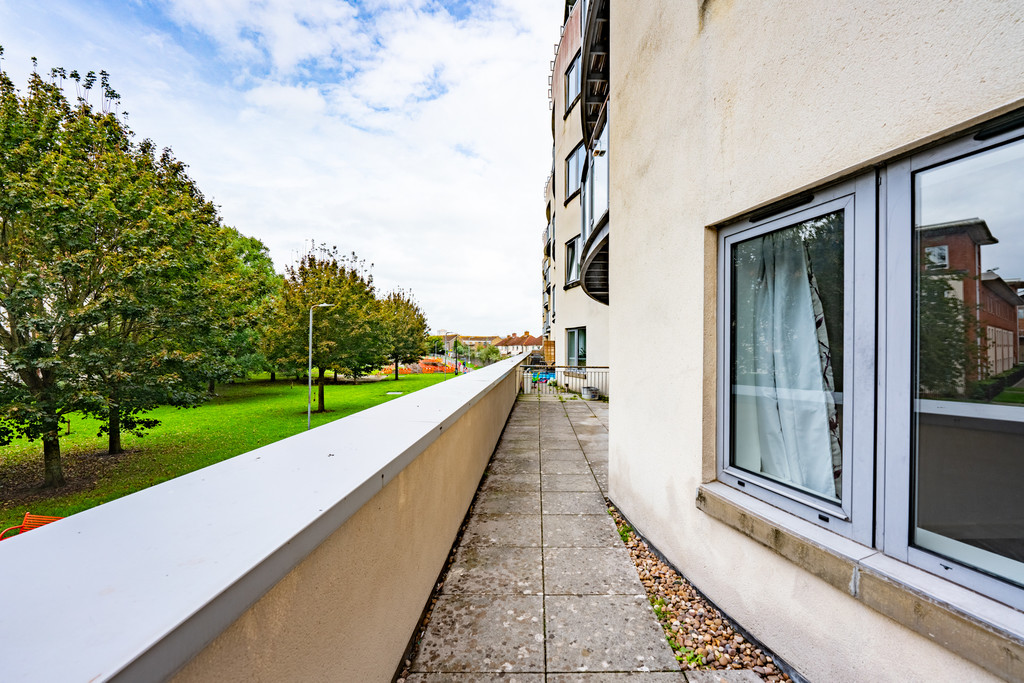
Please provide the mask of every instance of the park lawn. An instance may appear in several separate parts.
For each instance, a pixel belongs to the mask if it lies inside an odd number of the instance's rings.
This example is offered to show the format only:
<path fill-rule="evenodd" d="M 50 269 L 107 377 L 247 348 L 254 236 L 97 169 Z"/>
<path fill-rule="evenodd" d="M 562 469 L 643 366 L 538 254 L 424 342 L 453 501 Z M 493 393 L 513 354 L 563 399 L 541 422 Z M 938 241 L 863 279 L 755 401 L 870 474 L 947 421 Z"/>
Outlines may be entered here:
<path fill-rule="evenodd" d="M 216 396 L 201 407 L 190 409 L 160 408 L 149 414 L 162 422 L 142 438 L 123 433 L 124 455 L 105 457 L 106 437 L 97 436 L 99 421 L 72 414 L 70 435 L 61 435 L 62 458 L 68 486 L 56 491 L 36 488 L 42 480 L 42 442 L 20 439 L 0 449 L 0 530 L 20 523 L 26 510 L 36 514 L 67 516 L 304 431 L 306 427 L 307 384 L 282 380 L 275 382 L 253 381 L 216 385 Z M 440 374 L 415 374 L 355 385 L 326 385 L 325 392 L 326 413 L 312 413 L 313 428 L 395 398 L 388 391 L 412 392 L 453 376 Z M 317 387 L 313 387 L 313 403 L 316 410 Z"/>
<path fill-rule="evenodd" d="M 1006 403 L 1024 403 L 1024 388 L 1020 387 L 1011 386 L 1006 388 L 992 400 L 995 402 Z"/>

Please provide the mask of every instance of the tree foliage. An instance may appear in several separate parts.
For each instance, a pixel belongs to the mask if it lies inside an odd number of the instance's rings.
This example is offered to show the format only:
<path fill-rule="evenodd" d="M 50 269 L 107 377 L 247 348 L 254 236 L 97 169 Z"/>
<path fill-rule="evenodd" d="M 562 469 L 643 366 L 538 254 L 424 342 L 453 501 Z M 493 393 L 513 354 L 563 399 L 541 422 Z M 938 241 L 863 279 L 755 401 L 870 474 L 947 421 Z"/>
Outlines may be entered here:
<path fill-rule="evenodd" d="M 187 406 L 201 402 L 200 381 L 216 358 L 210 345 L 235 310 L 224 306 L 242 299 L 226 280 L 223 273 L 240 268 L 230 249 L 231 233 L 222 227 L 216 212 L 168 148 L 159 153 L 150 141 L 135 142 L 123 119 L 109 109 L 119 98 L 101 71 L 102 105 L 96 109 L 87 101 L 97 77 L 70 72 L 80 96 L 69 102 L 62 87 L 66 72 L 55 68 L 49 81 L 33 72 L 22 95 L 5 72 L 0 71 L 0 406 L 0 444 L 18 435 L 43 440 L 45 485 L 63 485 L 58 430 L 61 416 L 76 409 L 104 417 L 116 453 L 121 427 L 137 433 L 154 425 L 143 413 L 159 404 Z"/>
<path fill-rule="evenodd" d="M 385 356 L 394 363 L 395 379 L 399 380 L 399 363 L 407 363 L 417 361 L 427 352 L 427 322 L 425 316 L 411 294 L 400 290 L 391 293 L 379 302 L 376 329 L 380 347 Z"/>
<path fill-rule="evenodd" d="M 325 411 L 324 398 L 325 372 L 329 369 L 341 369 L 355 376 L 382 365 L 383 359 L 373 340 L 373 325 L 376 303 L 372 278 L 364 262 L 355 255 L 340 255 L 337 248 L 320 246 L 304 256 L 297 265 L 287 267 L 280 294 L 273 307 L 274 326 L 268 332 L 266 343 L 270 361 L 281 366 L 305 367 L 309 350 L 309 314 L 313 307 L 312 364 L 318 371 L 318 412 Z M 324 308 L 314 308 L 323 303 L 331 305 Z"/>

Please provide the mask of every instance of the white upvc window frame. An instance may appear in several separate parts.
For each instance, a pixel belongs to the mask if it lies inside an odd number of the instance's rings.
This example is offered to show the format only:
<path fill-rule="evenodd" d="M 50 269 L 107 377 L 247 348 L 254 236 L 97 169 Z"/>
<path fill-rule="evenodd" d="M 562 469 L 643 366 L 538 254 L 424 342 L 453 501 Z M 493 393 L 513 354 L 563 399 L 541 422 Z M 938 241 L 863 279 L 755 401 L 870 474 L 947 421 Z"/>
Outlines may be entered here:
<path fill-rule="evenodd" d="M 1024 129 L 1019 128 L 980 140 L 970 134 L 889 164 L 880 174 L 879 202 L 883 209 L 879 214 L 880 270 L 886 275 L 878 280 L 878 299 L 880 327 L 878 345 L 878 416 L 877 439 L 880 463 L 877 495 L 880 505 L 876 546 L 887 555 L 993 598 L 1024 611 L 1024 589 L 953 560 L 913 546 L 910 539 L 914 522 L 911 497 L 915 481 L 913 457 L 911 403 L 913 396 L 911 360 L 913 351 L 912 257 L 913 181 L 914 173 L 1012 142 L 1024 139 Z M 1006 419 L 1020 421 L 1019 408 L 1003 409 Z M 1000 409 L 996 406 L 986 406 L 986 415 Z M 960 409 L 969 411 L 972 404 L 966 404 Z"/>
<path fill-rule="evenodd" d="M 874 368 L 875 332 L 876 189 L 875 173 L 869 172 L 839 184 L 816 191 L 808 203 L 756 220 L 742 219 L 722 228 L 719 234 L 718 329 L 718 414 L 722 417 L 717 435 L 718 477 L 720 481 L 813 523 L 867 545 L 873 542 L 874 414 L 875 375 Z M 844 211 L 844 304 L 843 481 L 841 502 L 835 503 L 731 465 L 731 325 L 732 287 L 731 257 L 733 244 L 840 210 Z"/>

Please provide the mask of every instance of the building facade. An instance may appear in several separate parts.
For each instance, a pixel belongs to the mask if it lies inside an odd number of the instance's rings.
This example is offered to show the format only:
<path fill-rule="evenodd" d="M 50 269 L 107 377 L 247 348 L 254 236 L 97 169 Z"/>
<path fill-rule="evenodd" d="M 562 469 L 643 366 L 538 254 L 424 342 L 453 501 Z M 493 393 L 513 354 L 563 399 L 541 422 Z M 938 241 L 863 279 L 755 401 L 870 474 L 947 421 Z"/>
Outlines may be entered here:
<path fill-rule="evenodd" d="M 543 233 L 542 280 L 543 338 L 554 343 L 554 364 L 561 366 L 607 366 L 609 348 L 607 295 L 603 301 L 592 297 L 582 276 L 589 227 L 584 218 L 584 209 L 589 198 L 586 177 L 590 153 L 585 142 L 581 113 L 585 105 L 584 88 L 586 84 L 581 46 L 585 8 L 583 3 L 566 5 L 565 20 L 552 64 L 551 85 L 552 130 L 553 141 L 551 173 L 545 185 L 545 197 L 547 225 Z M 607 172 L 602 187 L 607 198 Z"/>
<path fill-rule="evenodd" d="M 580 0 L 568 18 L 579 16 L 583 76 L 580 113 L 588 167 L 616 152 L 608 172 L 607 215 L 585 226 L 579 279 L 608 303 L 609 360 L 617 391 L 610 407 L 610 498 L 638 529 L 712 601 L 811 681 L 1024 680 L 1024 407 L 1007 396 L 977 393 L 982 378 L 1013 371 L 1022 360 L 1013 347 L 1024 257 L 1024 7 L 1017 3 L 876 0 L 835 3 L 707 0 L 693 3 Z M 636 340 L 671 353 L 654 376 L 635 371 Z M 568 153 L 556 134 L 556 163 Z M 615 250 L 609 250 L 610 217 L 614 215 Z"/>

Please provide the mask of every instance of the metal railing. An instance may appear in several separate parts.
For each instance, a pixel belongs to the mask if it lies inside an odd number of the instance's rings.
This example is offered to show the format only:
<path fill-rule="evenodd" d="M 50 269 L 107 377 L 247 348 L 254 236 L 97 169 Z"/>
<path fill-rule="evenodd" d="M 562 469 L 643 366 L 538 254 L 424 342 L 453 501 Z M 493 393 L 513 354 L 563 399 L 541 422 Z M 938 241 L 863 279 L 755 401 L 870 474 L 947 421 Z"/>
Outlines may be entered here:
<path fill-rule="evenodd" d="M 522 378 L 521 388 L 522 394 L 559 395 L 575 394 L 587 399 L 607 398 L 609 394 L 609 370 L 607 366 L 524 366 L 520 369 Z"/>

